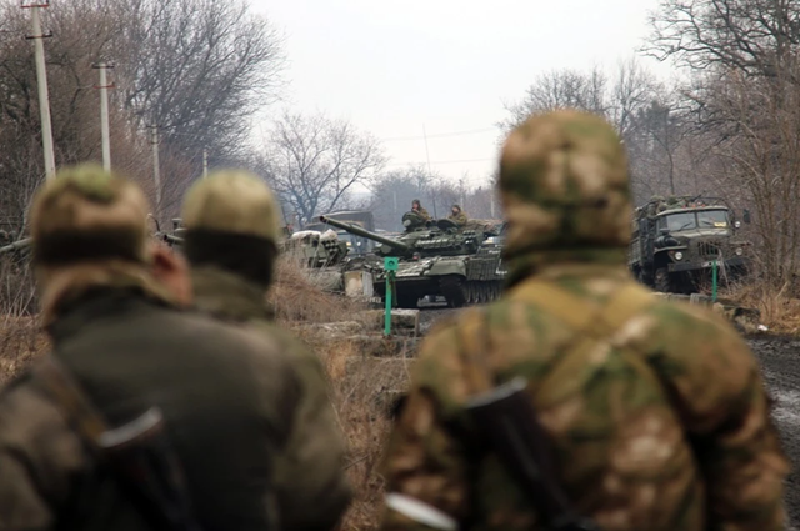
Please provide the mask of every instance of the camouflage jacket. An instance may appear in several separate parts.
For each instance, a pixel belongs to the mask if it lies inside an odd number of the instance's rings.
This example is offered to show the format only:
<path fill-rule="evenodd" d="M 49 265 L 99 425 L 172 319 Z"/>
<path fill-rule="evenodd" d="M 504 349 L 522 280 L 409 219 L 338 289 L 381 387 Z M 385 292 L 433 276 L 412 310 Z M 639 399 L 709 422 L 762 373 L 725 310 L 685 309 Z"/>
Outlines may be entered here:
<path fill-rule="evenodd" d="M 449 220 L 459 225 L 463 225 L 467 223 L 468 220 L 466 214 L 462 211 L 457 214 L 452 214 L 452 213 L 448 216 L 448 220 Z"/>
<path fill-rule="evenodd" d="M 274 315 L 266 306 L 265 293 L 256 286 L 217 268 L 204 266 L 193 268 L 192 279 L 195 305 L 197 309 L 223 321 L 245 323 L 270 341 L 278 344 L 281 351 L 291 355 L 302 377 L 301 404 L 296 412 L 290 441 L 278 463 L 278 504 L 282 529 L 332 529 L 340 519 L 353 497 L 343 467 L 346 449 L 330 398 L 328 380 L 319 358 L 289 333 L 278 327 L 274 320 Z"/>
<path fill-rule="evenodd" d="M 49 329 L 54 356 L 73 376 L 110 428 L 124 425 L 154 405 L 161 410 L 170 442 L 183 466 L 188 492 L 201 529 L 275 529 L 277 514 L 273 483 L 277 458 L 293 440 L 297 412 L 302 409 L 299 378 L 292 364 L 280 354 L 277 342 L 267 344 L 257 335 L 173 308 L 137 290 L 102 287 L 74 297 L 68 305 L 59 308 Z M 110 477 L 112 472 L 94 460 L 81 443 L 63 406 L 50 399 L 31 376 L 27 371 L 4 387 L 0 398 L 0 530 L 64 529 L 150 529 L 129 497 Z"/>
<path fill-rule="evenodd" d="M 421 216 L 427 221 L 432 219 L 430 215 L 426 209 L 422 207 L 418 210 L 418 211 Z"/>
<path fill-rule="evenodd" d="M 783 483 L 788 467 L 773 423 L 757 362 L 745 343 L 722 318 L 695 307 L 660 300 L 634 283 L 625 270 L 616 266 L 584 265 L 549 269 L 512 287 L 501 300 L 485 308 L 470 308 L 430 333 L 423 344 L 413 372 L 409 397 L 391 436 L 385 457 L 386 503 L 382 526 L 384 530 L 439 529 L 523 530 L 543 529 L 529 501 L 492 452 L 473 443 L 479 438 L 464 406 L 482 382 L 501 382 L 524 375 L 541 423 L 552 438 L 559 477 L 575 507 L 606 531 L 661 530 L 701 531 L 708 529 L 776 531 L 784 529 Z M 643 305 L 631 318 L 622 319 L 626 304 L 637 297 Z M 623 322 L 607 327 L 618 316 Z M 613 296 L 624 289 L 624 297 Z"/>

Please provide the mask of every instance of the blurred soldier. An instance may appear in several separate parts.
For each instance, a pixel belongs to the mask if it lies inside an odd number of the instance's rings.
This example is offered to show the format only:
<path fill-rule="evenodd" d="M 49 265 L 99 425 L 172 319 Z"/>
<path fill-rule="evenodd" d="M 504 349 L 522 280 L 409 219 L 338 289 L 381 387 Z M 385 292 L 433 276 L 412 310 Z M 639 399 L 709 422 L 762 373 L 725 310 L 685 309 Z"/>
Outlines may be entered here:
<path fill-rule="evenodd" d="M 458 225 L 462 226 L 467 223 L 467 218 L 466 214 L 462 211 L 460 206 L 456 204 L 451 207 L 451 212 L 447 219 Z"/>
<path fill-rule="evenodd" d="M 414 199 L 412 202 L 411 210 L 418 213 L 425 221 L 431 220 L 431 216 L 429 214 L 426 209 L 422 208 L 420 200 Z"/>
<path fill-rule="evenodd" d="M 284 448 L 285 452 L 278 463 L 278 505 L 282 529 L 331 529 L 338 523 L 352 496 L 343 468 L 345 448 L 328 392 L 328 382 L 320 360 L 296 339 L 276 325 L 273 314 L 266 304 L 266 294 L 274 278 L 279 232 L 279 208 L 270 189 L 264 182 L 249 173 L 236 171 L 220 171 L 197 182 L 187 193 L 181 215 L 185 226 L 185 252 L 190 265 L 195 307 L 223 321 L 244 324 L 257 330 L 269 344 L 294 357 L 304 379 L 296 390 L 300 405 L 292 420 L 293 431 Z"/>
<path fill-rule="evenodd" d="M 699 531 L 709 529 L 776 531 L 784 529 L 783 486 L 788 469 L 770 413 L 758 365 L 748 347 L 727 322 L 705 310 L 660 299 L 634 282 L 625 266 L 632 209 L 625 151 L 611 126 L 595 115 L 565 110 L 532 117 L 511 132 L 501 153 L 499 187 L 508 225 L 504 251 L 510 277 L 503 299 L 486 307 L 469 308 L 428 335 L 413 369 L 410 391 L 388 445 L 385 464 L 386 508 L 382 525 L 385 530 L 436 529 L 575 529 L 567 524 L 591 524 L 604 531 Z"/>
<path fill-rule="evenodd" d="M 138 187 L 93 165 L 65 169 L 38 190 L 30 214 L 33 243 L 33 265 L 41 297 L 42 317 L 54 350 L 0 391 L 0 526 L 1 530 L 84 529 L 274 529 L 278 518 L 274 492 L 275 458 L 294 437 L 300 382 L 291 360 L 253 334 L 177 309 L 176 304 L 189 304 L 189 280 L 186 268 L 171 251 L 149 239 L 146 221 L 148 203 Z M 167 285 L 157 282 L 151 270 Z"/>

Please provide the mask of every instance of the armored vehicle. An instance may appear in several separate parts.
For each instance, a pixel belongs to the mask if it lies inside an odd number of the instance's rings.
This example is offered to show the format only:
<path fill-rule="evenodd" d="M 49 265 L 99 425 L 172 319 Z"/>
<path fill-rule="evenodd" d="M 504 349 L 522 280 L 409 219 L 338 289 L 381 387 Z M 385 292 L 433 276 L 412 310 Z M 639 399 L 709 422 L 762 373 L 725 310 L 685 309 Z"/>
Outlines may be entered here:
<path fill-rule="evenodd" d="M 379 244 L 374 253 L 379 257 L 394 256 L 400 258 L 395 276 L 395 299 L 399 308 L 415 308 L 419 299 L 427 296 L 434 297 L 443 296 L 451 308 L 466 304 L 492 301 L 499 295 L 502 277 L 496 273 L 500 262 L 499 254 L 479 253 L 480 245 L 495 231 L 492 227 L 473 222 L 461 228 L 449 220 L 424 220 L 416 212 L 408 211 L 402 218 L 405 232 L 394 239 L 369 231 L 357 226 L 321 216 L 321 221 L 356 235 L 371 239 Z M 382 266 L 371 262 L 364 265 L 372 275 L 374 295 L 385 298 L 386 276 Z"/>
<path fill-rule="evenodd" d="M 349 256 L 364 256 L 373 252 L 375 247 L 375 242 L 368 238 L 350 233 L 344 230 L 340 230 L 335 232 L 338 239 L 346 244 Z M 374 219 L 371 211 L 337 211 L 323 216 L 328 219 L 332 219 L 354 225 L 371 232 L 375 232 Z M 322 232 L 329 229 L 325 222 L 321 221 L 321 216 L 315 216 L 305 225 L 304 230 L 314 230 Z"/>
<path fill-rule="evenodd" d="M 348 249 L 345 242 L 339 240 L 335 231 L 329 230 L 323 232 L 312 230 L 303 230 L 292 234 L 280 244 L 279 248 L 282 255 L 302 268 L 309 279 L 325 291 L 336 292 L 344 292 L 344 281 L 343 272 Z"/>
<path fill-rule="evenodd" d="M 482 242 L 478 250 L 478 255 L 485 256 L 483 255 L 498 256 L 498 264 L 496 270 L 496 275 L 499 277 L 504 278 L 507 271 L 506 271 L 502 261 L 502 250 L 505 239 L 505 231 L 506 225 L 504 222 L 497 230 L 496 228 L 497 235 L 490 235 Z"/>
<path fill-rule="evenodd" d="M 663 292 L 689 293 L 699 290 L 700 285 L 709 279 L 712 266 L 716 261 L 720 283 L 745 275 L 748 263 L 747 252 L 751 243 L 736 237 L 742 221 L 735 219 L 735 213 L 722 198 L 709 196 L 673 196 L 669 198 L 654 197 L 646 204 L 635 209 L 632 229 L 633 233 L 629 257 L 629 267 L 634 276 L 646 285 Z M 743 217 L 745 223 L 750 223 L 749 211 L 745 210 Z"/>

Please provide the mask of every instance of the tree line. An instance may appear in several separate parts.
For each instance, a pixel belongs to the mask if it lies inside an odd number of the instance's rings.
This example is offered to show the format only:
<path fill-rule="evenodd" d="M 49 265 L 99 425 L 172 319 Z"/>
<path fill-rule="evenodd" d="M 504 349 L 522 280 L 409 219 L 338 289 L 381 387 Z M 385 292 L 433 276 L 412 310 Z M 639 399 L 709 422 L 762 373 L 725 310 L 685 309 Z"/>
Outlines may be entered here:
<path fill-rule="evenodd" d="M 205 152 L 209 167 L 237 165 L 253 169 L 266 178 L 281 198 L 285 218 L 301 224 L 314 215 L 341 208 L 373 208 L 379 227 L 397 231 L 401 215 L 417 197 L 433 215 L 445 216 L 451 204 L 461 204 L 472 218 L 500 217 L 490 175 L 478 190 L 417 166 L 391 171 L 380 141 L 368 132 L 323 114 L 277 113 L 266 122 L 262 141 L 252 141 L 253 117 L 277 106 L 285 89 L 283 40 L 280 31 L 240 0 L 79 0 L 58 3 L 43 11 L 43 28 L 53 36 L 45 41 L 56 165 L 100 159 L 99 97 L 92 62 L 113 61 L 115 89 L 109 92 L 113 166 L 138 180 L 154 201 L 152 126 L 157 126 L 162 188 L 155 214 L 163 220 L 176 215 L 183 190 L 202 173 Z M 636 203 L 641 204 L 653 195 L 712 193 L 725 196 L 736 209 L 751 209 L 754 221 L 747 235 L 755 242 L 762 279 L 776 290 L 787 286 L 797 272 L 800 229 L 800 69 L 797 58 L 800 41 L 800 0 L 660 0 L 649 18 L 651 33 L 637 53 L 675 63 L 675 76 L 667 82 L 654 77 L 634 55 L 610 70 L 598 66 L 587 71 L 560 69 L 535 75 L 520 101 L 507 105 L 508 119 L 500 124 L 505 130 L 532 112 L 574 106 L 601 114 L 615 124 L 628 150 Z M 32 44 L 22 38 L 29 33 L 28 13 L 14 0 L 0 0 L 0 201 L 0 228 L 22 233 L 26 230 L 25 209 L 44 173 Z M 368 201 L 357 201 L 353 192 L 359 184 L 372 192 Z"/>

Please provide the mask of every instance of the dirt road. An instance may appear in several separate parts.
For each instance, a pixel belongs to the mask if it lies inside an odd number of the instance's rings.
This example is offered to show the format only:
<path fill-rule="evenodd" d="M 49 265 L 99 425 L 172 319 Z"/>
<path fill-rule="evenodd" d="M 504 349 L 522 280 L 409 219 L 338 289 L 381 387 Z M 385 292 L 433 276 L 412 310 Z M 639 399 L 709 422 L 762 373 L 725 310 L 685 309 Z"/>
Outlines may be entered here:
<path fill-rule="evenodd" d="M 781 431 L 784 446 L 794 466 L 800 463 L 800 339 L 777 337 L 750 339 L 749 344 L 760 360 L 768 387 L 776 403 L 774 415 Z M 800 472 L 796 467 L 788 478 L 786 506 L 789 517 L 789 529 L 794 530 L 800 529 Z"/>

